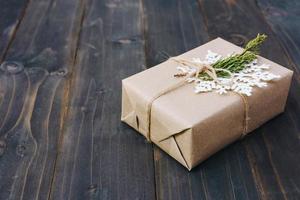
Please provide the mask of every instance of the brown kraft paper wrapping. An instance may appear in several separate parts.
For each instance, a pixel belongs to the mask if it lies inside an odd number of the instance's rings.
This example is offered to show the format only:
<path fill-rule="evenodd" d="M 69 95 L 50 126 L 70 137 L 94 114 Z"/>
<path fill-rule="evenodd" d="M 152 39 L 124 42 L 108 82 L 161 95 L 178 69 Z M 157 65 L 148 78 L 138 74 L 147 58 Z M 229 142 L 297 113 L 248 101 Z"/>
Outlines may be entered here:
<path fill-rule="evenodd" d="M 121 119 L 146 137 L 148 136 L 148 127 L 150 123 L 150 140 L 183 165 L 190 170 L 208 157 L 241 137 L 245 124 L 245 105 L 241 96 L 233 92 L 227 94 L 221 95 L 215 92 L 200 93 L 198 94 L 194 93 L 194 83 L 186 84 L 161 96 L 153 101 L 151 111 L 151 117 L 148 121 L 149 114 L 147 108 L 154 98 L 160 93 L 177 84 L 183 79 L 172 76 L 178 72 L 176 68 L 179 65 L 169 60 L 156 66 L 144 71 L 122 80 L 122 114 Z M 248 115 L 249 119 L 247 127 L 247 133 L 252 131 L 273 117 L 284 111 L 286 101 L 293 72 L 273 62 L 258 56 L 258 63 L 270 64 L 270 72 L 281 77 L 267 83 L 267 87 L 259 88 L 255 88 L 250 97 L 246 97 L 249 110 Z M 190 60 L 194 57 L 204 58 L 208 49 L 223 56 L 234 53 L 240 53 L 243 49 L 220 38 L 218 38 L 179 56 L 181 58 Z"/>

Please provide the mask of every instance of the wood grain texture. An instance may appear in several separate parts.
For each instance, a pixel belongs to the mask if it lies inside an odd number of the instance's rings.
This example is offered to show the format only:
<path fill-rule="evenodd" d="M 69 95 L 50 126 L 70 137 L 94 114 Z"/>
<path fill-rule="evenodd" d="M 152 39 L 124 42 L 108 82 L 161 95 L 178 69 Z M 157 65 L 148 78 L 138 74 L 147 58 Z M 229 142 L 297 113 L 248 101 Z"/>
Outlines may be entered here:
<path fill-rule="evenodd" d="M 155 190 L 152 145 L 128 126 L 120 122 L 121 102 L 121 79 L 138 72 L 142 70 L 145 63 L 141 8 L 140 2 L 132 0 L 114 1 L 105 1 L 94 0 L 86 2 L 80 44 L 72 81 L 71 95 L 68 116 L 65 122 L 67 125 L 63 136 L 61 152 L 57 162 L 57 168 L 55 172 L 51 199 L 155 199 Z"/>
<path fill-rule="evenodd" d="M 299 105 L 296 101 L 298 97 L 299 85 L 294 80 L 286 113 L 273 120 L 254 132 L 242 142 L 237 142 L 215 155 L 187 174 L 183 168 L 170 158 L 159 150 L 155 149 L 156 186 L 159 199 L 281 199 L 297 199 L 300 194 L 297 190 L 299 184 L 296 175 L 299 168 L 299 163 L 298 159 L 292 159 L 294 152 L 299 151 L 299 145 L 296 138 L 299 132 L 299 128 L 296 123 L 290 124 L 291 121 L 299 121 L 295 114 L 299 111 Z M 150 64 L 156 64 L 160 62 L 157 56 L 158 52 L 166 52 L 172 56 L 188 50 L 186 43 L 195 44 L 199 41 L 206 41 L 206 38 L 222 37 L 238 45 L 242 45 L 259 32 L 266 33 L 270 36 L 262 51 L 262 55 L 268 58 L 294 69 L 293 64 L 276 39 L 254 1 L 220 1 L 216 0 L 204 1 L 192 1 L 188 4 L 183 5 L 181 1 L 145 1 L 145 7 L 147 23 L 147 60 L 151 60 Z M 186 17 L 198 11 L 202 15 L 196 19 L 203 19 L 195 26 L 190 22 L 194 20 L 183 21 L 180 12 Z M 196 30 L 202 33 L 206 31 L 207 35 L 189 35 L 181 34 L 186 30 Z M 290 140 L 290 148 L 282 148 L 288 145 Z M 165 11 L 156 13 L 159 8 Z M 175 16 L 171 20 L 167 16 Z M 195 8 L 193 13 L 190 8 Z M 290 166 L 295 166 L 290 171 Z"/>
<path fill-rule="evenodd" d="M 27 6 L 26 13 L 22 19 L 15 35 L 12 39 L 11 43 L 4 59 L 18 61 L 23 64 L 25 68 L 18 73 L 11 73 L 16 70 L 11 67 L 1 69 L 1 87 L 4 92 L 0 110 L 1 122 L 0 138 L 1 142 L 0 169 L 0 199 L 47 199 L 50 193 L 52 179 L 58 148 L 58 143 L 66 105 L 65 100 L 65 89 L 68 85 L 68 79 L 64 79 L 67 70 L 72 71 L 72 64 L 74 60 L 76 52 L 81 18 L 80 1 L 66 0 L 31 0 Z"/>
<path fill-rule="evenodd" d="M 296 0 L 287 1 L 277 0 L 97 0 L 11 0 L 0 2 L 0 56 L 7 61 L 17 61 L 23 64 L 15 67 L 2 65 L 0 72 L 0 199 L 152 199 L 215 199 L 300 199 L 299 159 L 300 109 L 299 49 L 300 43 L 299 11 L 300 5 Z M 216 154 L 189 172 L 183 167 L 128 126 L 120 122 L 121 102 L 121 79 L 157 64 L 171 56 L 177 55 L 202 44 L 216 37 L 221 37 L 241 46 L 259 32 L 268 34 L 269 38 L 262 50 L 262 55 L 295 71 L 285 113 L 275 118 L 251 134 L 242 141 L 238 141 Z"/>
<path fill-rule="evenodd" d="M 295 0 L 287 1 L 285 2 L 277 0 L 273 1 L 267 0 L 257 0 L 257 3 L 263 14 L 266 20 L 272 29 L 275 33 L 281 44 L 288 53 L 298 67 L 296 70 L 299 74 L 299 69 L 300 60 L 299 53 L 300 39 L 298 36 L 300 33 L 300 26 L 299 22 L 300 18 L 300 13 L 299 9 L 300 5 L 300 2 Z"/>
<path fill-rule="evenodd" d="M 13 0 L 7 1 L 3 0 L 5 1 L 0 1 L 0 54 L 0 62 L 2 62 L 2 60 L 19 26 L 26 12 L 28 4 L 29 4 L 29 0 Z"/>

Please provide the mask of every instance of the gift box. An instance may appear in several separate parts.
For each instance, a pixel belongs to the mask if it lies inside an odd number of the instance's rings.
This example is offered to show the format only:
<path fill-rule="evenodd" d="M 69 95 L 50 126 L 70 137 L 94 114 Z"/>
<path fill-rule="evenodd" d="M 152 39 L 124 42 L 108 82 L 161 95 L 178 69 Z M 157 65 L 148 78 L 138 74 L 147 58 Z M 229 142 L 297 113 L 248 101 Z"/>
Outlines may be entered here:
<path fill-rule="evenodd" d="M 180 64 L 171 59 L 151 68 L 122 80 L 122 111 L 121 120 L 129 125 L 183 165 L 190 170 L 201 162 L 227 145 L 243 137 L 269 120 L 284 111 L 293 72 L 290 70 L 262 57 L 257 56 L 257 61 L 254 61 L 248 69 L 234 75 L 238 84 L 216 86 L 213 81 L 199 81 L 180 76 L 180 72 L 186 73 L 192 71 L 192 67 L 183 68 Z M 240 53 L 244 49 L 220 38 L 218 38 L 176 57 L 182 60 L 192 60 L 196 62 L 209 62 L 220 57 L 226 57 L 235 53 Z"/>

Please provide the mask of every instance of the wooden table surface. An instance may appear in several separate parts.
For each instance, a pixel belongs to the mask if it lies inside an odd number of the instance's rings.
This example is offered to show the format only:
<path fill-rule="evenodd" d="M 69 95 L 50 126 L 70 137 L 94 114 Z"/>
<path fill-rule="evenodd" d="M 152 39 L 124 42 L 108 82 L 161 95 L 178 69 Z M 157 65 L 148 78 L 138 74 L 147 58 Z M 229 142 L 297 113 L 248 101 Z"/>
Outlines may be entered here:
<path fill-rule="evenodd" d="M 296 0 L 86 0 L 0 0 L 0 53 L 1 61 L 19 61 L 14 65 L 3 65 L 0 74 L 0 199 L 29 199 L 65 199 L 69 200 L 84 199 L 120 199 L 124 200 L 147 199 L 175 200 L 180 199 L 300 199 L 300 25 L 300 1 Z M 183 167 L 128 126 L 120 122 L 121 102 L 121 79 L 160 63 L 164 60 L 166 53 L 172 56 L 177 55 L 217 37 L 221 37 L 238 45 L 242 45 L 259 32 L 268 34 L 269 38 L 262 50 L 262 55 L 295 71 L 285 113 L 275 118 L 244 139 L 233 144 L 213 156 L 190 172 Z"/>

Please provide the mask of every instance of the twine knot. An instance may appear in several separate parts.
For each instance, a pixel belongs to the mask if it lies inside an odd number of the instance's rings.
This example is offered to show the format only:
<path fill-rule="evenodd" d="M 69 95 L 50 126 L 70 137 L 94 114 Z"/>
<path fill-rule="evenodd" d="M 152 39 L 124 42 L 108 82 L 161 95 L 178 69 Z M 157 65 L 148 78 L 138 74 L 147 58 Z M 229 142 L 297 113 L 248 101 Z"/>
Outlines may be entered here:
<path fill-rule="evenodd" d="M 183 66 L 190 67 L 192 67 L 196 69 L 197 70 L 193 73 L 187 74 L 189 73 L 182 73 L 176 74 L 173 76 L 178 77 L 182 77 L 186 76 L 189 78 L 193 77 L 198 78 L 200 74 L 204 72 L 205 73 L 216 82 L 220 83 L 219 82 L 217 72 L 221 71 L 225 72 L 229 75 L 228 79 L 231 80 L 233 79 L 233 75 L 229 70 L 220 68 L 214 68 L 212 65 L 191 61 L 184 59 L 176 57 L 172 57 L 168 59 L 178 63 Z"/>

